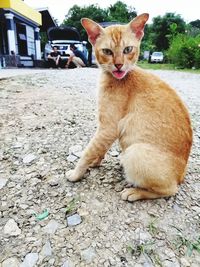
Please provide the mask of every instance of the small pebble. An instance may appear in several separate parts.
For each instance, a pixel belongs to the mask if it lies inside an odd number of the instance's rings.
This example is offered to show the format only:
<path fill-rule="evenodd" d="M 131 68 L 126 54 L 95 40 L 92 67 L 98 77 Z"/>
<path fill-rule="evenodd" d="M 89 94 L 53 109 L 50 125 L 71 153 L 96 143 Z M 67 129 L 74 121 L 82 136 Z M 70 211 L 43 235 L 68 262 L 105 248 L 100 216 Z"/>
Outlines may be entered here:
<path fill-rule="evenodd" d="M 13 236 L 17 236 L 21 234 L 21 230 L 18 226 L 16 222 L 15 223 L 14 219 L 9 219 L 4 227 L 4 232 L 6 235 Z"/>
<path fill-rule="evenodd" d="M 25 258 L 21 265 L 19 266 L 22 267 L 34 267 L 37 262 L 39 257 L 38 253 L 28 253 L 25 257 Z"/>
<path fill-rule="evenodd" d="M 114 157 L 115 157 L 119 156 L 119 152 L 115 150 L 116 151 L 110 151 L 109 154 Z"/>
<path fill-rule="evenodd" d="M 33 154 L 29 154 L 25 156 L 24 155 L 23 162 L 25 164 L 31 164 L 37 157 Z"/>
<path fill-rule="evenodd" d="M 82 221 L 82 220 L 79 214 L 74 214 L 74 215 L 67 217 L 67 222 L 68 226 L 75 226 L 81 223 Z"/>
<path fill-rule="evenodd" d="M 67 158 L 67 161 L 72 162 L 76 161 L 77 159 L 77 157 L 73 155 L 69 155 Z"/>
<path fill-rule="evenodd" d="M 8 180 L 9 179 L 4 178 L 0 178 L 0 189 L 2 189 L 6 184 Z"/>

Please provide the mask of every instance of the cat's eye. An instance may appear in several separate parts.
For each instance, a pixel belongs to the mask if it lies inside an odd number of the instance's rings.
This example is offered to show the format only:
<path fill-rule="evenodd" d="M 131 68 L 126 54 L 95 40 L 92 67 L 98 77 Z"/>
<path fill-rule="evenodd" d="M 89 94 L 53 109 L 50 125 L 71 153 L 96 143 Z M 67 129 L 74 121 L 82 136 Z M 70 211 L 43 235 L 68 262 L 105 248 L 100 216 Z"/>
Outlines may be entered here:
<path fill-rule="evenodd" d="M 123 51 L 124 54 L 128 54 L 132 52 L 133 48 L 133 46 L 129 46 L 125 47 L 125 49 Z"/>
<path fill-rule="evenodd" d="M 108 49 L 104 48 L 106 49 L 102 49 L 103 53 L 106 55 L 112 55 L 113 54 L 112 50 Z"/>

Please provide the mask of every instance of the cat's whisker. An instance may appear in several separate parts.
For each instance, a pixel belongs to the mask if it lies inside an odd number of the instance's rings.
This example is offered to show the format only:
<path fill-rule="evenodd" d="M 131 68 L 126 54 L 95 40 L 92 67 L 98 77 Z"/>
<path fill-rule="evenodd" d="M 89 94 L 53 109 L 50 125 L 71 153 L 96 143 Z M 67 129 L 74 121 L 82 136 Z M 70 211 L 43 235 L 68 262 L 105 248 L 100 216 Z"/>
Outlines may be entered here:
<path fill-rule="evenodd" d="M 101 64 L 101 68 L 105 71 L 109 71 L 109 69 L 112 69 L 110 68 L 112 67 L 107 64 Z"/>

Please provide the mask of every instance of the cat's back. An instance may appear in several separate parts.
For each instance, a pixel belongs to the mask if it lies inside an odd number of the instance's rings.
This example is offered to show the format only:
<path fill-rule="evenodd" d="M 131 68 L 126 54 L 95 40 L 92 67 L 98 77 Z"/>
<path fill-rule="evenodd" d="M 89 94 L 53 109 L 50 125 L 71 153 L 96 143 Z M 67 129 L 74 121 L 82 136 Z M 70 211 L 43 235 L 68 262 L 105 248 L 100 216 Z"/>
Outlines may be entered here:
<path fill-rule="evenodd" d="M 192 129 L 189 114 L 185 105 L 173 88 L 157 76 L 140 68 L 136 67 L 133 71 L 129 73 L 127 84 L 123 84 L 130 90 L 129 94 L 128 109 L 127 116 L 132 116 L 132 124 L 127 124 L 127 132 L 133 133 L 132 136 L 136 142 L 145 142 L 156 143 L 178 154 L 184 154 L 184 158 L 188 157 L 192 141 Z"/>
<path fill-rule="evenodd" d="M 179 112 L 189 118 L 189 114 L 185 105 L 177 93 L 174 88 L 171 87 L 168 83 L 161 79 L 156 75 L 149 72 L 138 67 L 134 67 L 136 68 L 130 73 L 129 85 L 128 86 L 131 91 L 130 95 L 137 101 L 142 101 L 141 105 L 153 109 L 157 110 L 161 107 L 163 114 L 166 109 L 168 111 L 173 110 L 177 113 Z"/>

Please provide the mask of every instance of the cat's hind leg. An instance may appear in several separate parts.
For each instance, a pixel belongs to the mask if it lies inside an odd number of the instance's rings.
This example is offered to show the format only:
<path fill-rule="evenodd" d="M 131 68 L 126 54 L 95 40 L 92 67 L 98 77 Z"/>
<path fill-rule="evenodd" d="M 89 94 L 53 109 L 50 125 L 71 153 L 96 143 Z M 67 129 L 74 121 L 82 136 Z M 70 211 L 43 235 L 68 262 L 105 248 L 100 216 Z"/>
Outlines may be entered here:
<path fill-rule="evenodd" d="M 123 200 L 133 201 L 141 199 L 153 199 L 163 197 L 171 196 L 176 194 L 178 189 L 178 184 L 182 181 L 186 165 L 186 162 L 176 157 L 172 154 L 164 151 L 154 145 L 142 143 L 137 143 L 139 144 L 134 144 L 127 148 L 121 157 L 121 161 L 125 171 L 127 181 L 133 184 L 138 188 L 127 188 L 123 190 L 121 196 Z"/>

